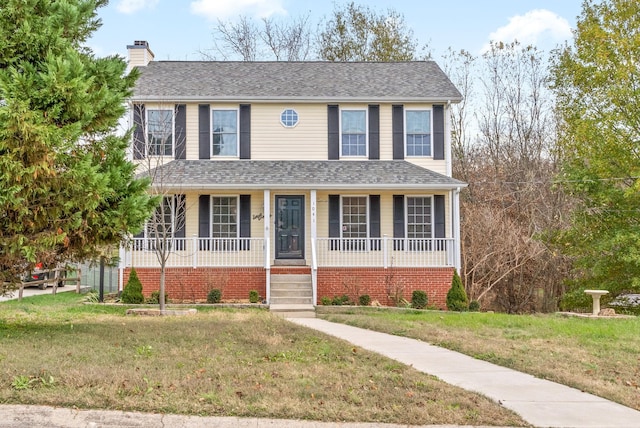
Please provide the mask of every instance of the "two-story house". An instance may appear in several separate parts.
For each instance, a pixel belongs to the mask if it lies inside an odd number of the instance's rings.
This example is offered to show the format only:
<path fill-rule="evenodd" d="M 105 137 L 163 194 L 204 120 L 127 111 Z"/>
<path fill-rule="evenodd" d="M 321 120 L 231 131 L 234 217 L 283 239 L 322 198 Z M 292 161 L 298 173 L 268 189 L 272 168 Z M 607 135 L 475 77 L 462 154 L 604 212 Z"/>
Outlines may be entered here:
<path fill-rule="evenodd" d="M 134 160 L 158 159 L 155 185 L 170 190 L 164 204 L 182 207 L 171 214 L 185 219 L 171 234 L 175 243 L 166 268 L 166 291 L 171 299 L 204 300 L 211 287 L 223 289 L 223 299 L 246 299 L 253 288 L 270 304 L 293 302 L 281 289 L 291 282 L 307 297 L 306 303 L 319 304 L 321 298 L 346 294 L 354 298 L 366 294 L 386 306 L 399 296 L 409 300 L 414 289 L 426 290 L 431 304 L 444 308 L 454 269 L 460 266 L 459 191 L 466 184 L 451 177 L 449 106 L 461 100 L 460 93 L 434 61 L 387 63 L 154 61 L 147 42 L 137 42 L 129 47 L 130 67 L 137 67 L 141 74 L 129 103 L 134 131 L 131 153 Z M 122 281 L 126 281 L 131 267 L 135 267 L 146 294 L 158 289 L 159 269 L 144 232 L 121 254 Z"/>

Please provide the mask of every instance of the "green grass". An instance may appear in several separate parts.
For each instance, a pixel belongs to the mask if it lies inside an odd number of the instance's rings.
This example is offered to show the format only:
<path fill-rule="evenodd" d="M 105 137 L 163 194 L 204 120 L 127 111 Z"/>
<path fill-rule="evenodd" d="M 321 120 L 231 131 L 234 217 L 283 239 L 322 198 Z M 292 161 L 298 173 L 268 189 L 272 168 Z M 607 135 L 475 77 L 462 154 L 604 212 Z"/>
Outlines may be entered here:
<path fill-rule="evenodd" d="M 183 317 L 151 317 L 125 316 L 126 306 L 83 304 L 84 298 L 73 293 L 50 295 L 0 303 L 0 403 L 40 404 L 67 407 L 94 408 L 202 415 L 247 416 L 333 421 L 389 422 L 403 424 L 436 424 L 526 426 L 520 418 L 484 397 L 446 384 L 428 375 L 317 332 L 296 325 L 262 310 L 210 310 Z"/>
<path fill-rule="evenodd" d="M 497 313 L 377 310 L 372 308 L 354 309 L 345 308 L 341 313 L 327 313 L 321 317 L 332 321 L 345 323 L 374 330 L 418 339 L 472 356 L 583 390 L 640 410 L 640 318 L 605 318 L 595 319 L 549 315 L 510 315 Z"/>

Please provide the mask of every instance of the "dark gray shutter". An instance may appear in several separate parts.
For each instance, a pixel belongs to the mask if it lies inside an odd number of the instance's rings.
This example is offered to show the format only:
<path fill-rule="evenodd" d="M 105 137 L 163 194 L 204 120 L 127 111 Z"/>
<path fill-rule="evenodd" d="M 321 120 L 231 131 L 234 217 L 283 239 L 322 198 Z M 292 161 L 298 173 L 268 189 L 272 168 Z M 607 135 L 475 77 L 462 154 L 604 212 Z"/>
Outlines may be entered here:
<path fill-rule="evenodd" d="M 400 160 L 404 159 L 404 112 L 403 105 L 392 105 L 392 131 L 393 153 L 393 160 Z"/>
<path fill-rule="evenodd" d="M 404 228 L 405 224 L 404 207 L 404 195 L 393 195 L 393 211 L 394 233 L 394 238 L 405 238 L 405 232 Z"/>
<path fill-rule="evenodd" d="M 369 195 L 369 206 L 370 210 L 369 221 L 369 234 L 370 238 L 381 238 L 380 205 L 380 195 Z M 372 240 L 371 250 L 381 250 L 381 243 L 379 239 L 376 240 Z"/>
<path fill-rule="evenodd" d="M 199 227 L 198 236 L 201 238 L 210 238 L 210 203 L 211 199 L 210 195 L 199 195 Z M 211 249 L 209 240 L 200 240 L 199 250 L 207 250 Z"/>
<path fill-rule="evenodd" d="M 329 237 L 340 237 L 340 195 L 329 195 Z"/>
<path fill-rule="evenodd" d="M 250 195 L 240 195 L 240 202 L 239 215 L 240 219 L 239 223 L 239 234 L 241 238 L 251 238 L 251 199 Z M 247 240 L 242 240 L 240 250 L 250 250 L 250 242 Z"/>
<path fill-rule="evenodd" d="M 405 226 L 404 203 L 404 195 L 393 195 L 393 222 L 394 238 L 405 238 Z M 403 241 L 394 241 L 394 250 L 403 250 L 404 246 Z"/>
<path fill-rule="evenodd" d="M 133 118 L 134 122 L 133 141 L 133 159 L 141 159 L 145 158 L 146 151 L 145 148 L 145 128 L 144 124 L 146 115 L 145 110 L 145 104 L 133 104 Z"/>
<path fill-rule="evenodd" d="M 328 105 L 328 160 L 335 160 L 339 159 L 340 155 L 339 140 L 340 131 L 339 126 L 339 105 Z"/>
<path fill-rule="evenodd" d="M 379 105 L 368 105 L 369 115 L 369 160 L 380 160 L 380 154 L 379 121 Z"/>
<path fill-rule="evenodd" d="M 445 238 L 445 195 L 434 195 L 434 238 Z"/>
<path fill-rule="evenodd" d="M 211 136 L 210 121 L 210 108 L 209 104 L 199 104 L 199 159 L 210 159 Z"/>
<path fill-rule="evenodd" d="M 445 159 L 444 138 L 445 134 L 444 127 L 444 105 L 434 105 L 433 108 L 433 158 L 437 160 L 441 160 Z"/>
<path fill-rule="evenodd" d="M 175 159 L 186 159 L 186 105 L 182 104 L 177 104 L 175 107 L 175 128 L 174 132 L 175 146 Z"/>
<path fill-rule="evenodd" d="M 239 121 L 240 121 L 239 126 L 240 133 L 239 138 L 240 138 L 239 147 L 239 159 L 251 159 L 251 104 L 240 104 Z"/>
<path fill-rule="evenodd" d="M 173 202 L 174 204 L 174 211 L 176 218 L 173 220 L 177 223 L 177 227 L 174 236 L 178 238 L 185 238 L 186 210 L 186 196 L 183 194 L 179 194 L 174 196 Z"/>
<path fill-rule="evenodd" d="M 185 230 L 186 224 L 186 195 L 182 194 L 174 195 L 173 201 L 174 205 L 174 212 L 175 216 L 174 221 L 176 225 L 176 229 L 174 233 L 174 238 L 185 238 L 186 236 Z M 175 240 L 175 249 L 182 252 L 185 248 L 185 242 L 183 239 Z"/>

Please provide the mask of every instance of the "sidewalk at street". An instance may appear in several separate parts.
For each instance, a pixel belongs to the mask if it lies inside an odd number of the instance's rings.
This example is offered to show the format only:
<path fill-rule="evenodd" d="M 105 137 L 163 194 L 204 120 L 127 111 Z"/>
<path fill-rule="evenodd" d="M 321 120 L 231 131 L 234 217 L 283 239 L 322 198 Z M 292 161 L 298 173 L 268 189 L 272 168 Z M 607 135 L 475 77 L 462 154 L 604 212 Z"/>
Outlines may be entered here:
<path fill-rule="evenodd" d="M 325 333 L 340 338 L 364 349 L 378 353 L 413 367 L 418 370 L 435 376 L 447 383 L 482 394 L 519 414 L 523 419 L 537 427 L 590 428 L 627 428 L 640 427 L 640 412 L 624 406 L 569 387 L 483 361 L 452 351 L 437 347 L 421 341 L 330 322 L 315 318 L 291 318 L 290 321 Z"/>
<path fill-rule="evenodd" d="M 8 405 L 0 405 L 0 428 L 123 428 L 136 427 L 153 428 L 157 427 L 172 428 L 474 428 L 467 426 L 442 425 L 414 426 L 391 424 L 367 423 L 344 423 L 275 419 L 244 418 L 234 417 L 207 417 L 176 415 L 167 415 L 132 412 L 94 410 L 82 410 L 44 406 Z"/>

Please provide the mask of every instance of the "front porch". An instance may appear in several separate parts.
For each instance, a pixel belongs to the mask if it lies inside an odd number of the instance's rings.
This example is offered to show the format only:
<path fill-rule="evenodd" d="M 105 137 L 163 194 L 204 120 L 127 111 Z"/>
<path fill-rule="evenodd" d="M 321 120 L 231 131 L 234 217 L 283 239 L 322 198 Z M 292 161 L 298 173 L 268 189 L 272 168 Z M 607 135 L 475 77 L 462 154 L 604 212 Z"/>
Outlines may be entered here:
<path fill-rule="evenodd" d="M 272 275 L 295 274 L 311 274 L 312 303 L 319 304 L 320 298 L 348 294 L 355 298 L 365 293 L 384 305 L 390 304 L 391 294 L 401 292 L 408 301 L 414 288 L 428 291 L 431 303 L 443 307 L 444 298 L 449 287 L 456 258 L 455 243 L 453 238 L 414 239 L 382 237 L 378 238 L 311 238 L 309 259 L 271 259 L 270 255 L 271 240 L 263 238 L 174 238 L 167 242 L 172 250 L 166 264 L 167 278 L 167 292 L 171 298 L 182 300 L 206 300 L 206 293 L 213 288 L 224 288 L 225 299 L 246 299 L 249 290 L 256 289 L 269 304 L 272 296 L 271 289 Z M 159 268 L 153 241 L 145 238 L 132 238 L 127 247 L 121 250 L 121 287 L 126 281 L 131 268 L 135 267 L 146 291 L 150 293 L 159 282 Z"/>

